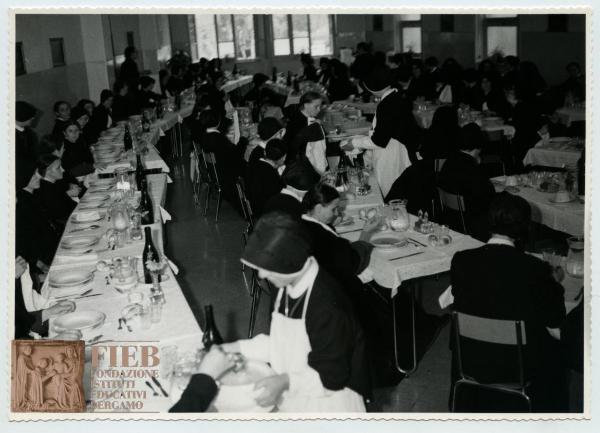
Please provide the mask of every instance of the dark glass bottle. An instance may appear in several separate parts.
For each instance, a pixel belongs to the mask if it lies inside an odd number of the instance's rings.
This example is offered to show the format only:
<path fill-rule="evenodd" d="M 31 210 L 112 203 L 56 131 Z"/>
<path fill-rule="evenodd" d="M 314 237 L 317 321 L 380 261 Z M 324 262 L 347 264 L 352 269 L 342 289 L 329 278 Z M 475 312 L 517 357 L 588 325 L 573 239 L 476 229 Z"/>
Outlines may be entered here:
<path fill-rule="evenodd" d="M 223 340 L 218 330 L 214 321 L 213 310 L 212 305 L 207 305 L 204 307 L 205 311 L 205 328 L 203 331 L 203 336 L 202 340 L 205 350 L 210 350 L 210 347 L 215 344 L 219 345 L 223 343 Z"/>
<path fill-rule="evenodd" d="M 141 215 L 141 224 L 145 225 L 154 224 L 153 204 L 148 191 L 148 187 L 146 178 L 142 176 L 141 187 L 141 197 L 140 202 L 139 211 Z"/>
<path fill-rule="evenodd" d="M 152 283 L 152 277 L 150 272 L 147 266 L 147 261 L 158 261 L 159 257 L 158 252 L 155 247 L 152 240 L 151 227 L 144 227 L 145 239 L 145 243 L 142 256 L 143 261 L 144 279 L 146 284 Z"/>
<path fill-rule="evenodd" d="M 136 173 L 135 171 L 136 178 L 136 182 L 138 191 L 142 191 L 142 185 L 143 179 L 145 179 L 144 173 L 144 169 L 140 154 L 138 153 L 136 156 Z"/>
<path fill-rule="evenodd" d="M 124 143 L 124 147 L 125 151 L 132 149 L 133 145 L 133 141 L 129 130 L 129 126 L 127 125 L 125 126 Z"/>

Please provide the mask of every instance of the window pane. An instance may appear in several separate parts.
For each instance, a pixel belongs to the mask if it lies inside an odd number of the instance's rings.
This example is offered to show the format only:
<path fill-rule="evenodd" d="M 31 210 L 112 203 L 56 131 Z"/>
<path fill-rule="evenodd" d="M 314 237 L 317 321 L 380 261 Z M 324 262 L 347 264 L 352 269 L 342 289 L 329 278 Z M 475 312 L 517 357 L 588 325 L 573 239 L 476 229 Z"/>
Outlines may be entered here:
<path fill-rule="evenodd" d="M 332 54 L 332 47 L 330 25 L 330 20 L 328 15 L 309 15 L 310 23 L 310 28 L 311 36 L 310 40 L 311 44 L 311 55 L 325 55 Z"/>
<path fill-rule="evenodd" d="M 491 26 L 487 28 L 487 47 L 488 55 L 491 55 L 497 52 L 501 52 L 504 55 L 517 55 L 517 26 Z"/>
<path fill-rule="evenodd" d="M 51 55 L 52 61 L 54 67 L 61 66 L 65 65 L 65 58 L 64 53 L 63 38 L 50 38 Z"/>
<path fill-rule="evenodd" d="M 198 52 L 198 56 L 210 59 L 218 57 L 217 49 L 216 30 L 215 31 L 214 15 L 210 14 L 195 15 L 195 23 Z"/>
<path fill-rule="evenodd" d="M 292 20 L 293 38 L 308 37 L 308 15 L 301 15 L 297 14 L 292 16 Z"/>
<path fill-rule="evenodd" d="M 217 36 L 219 42 L 233 42 L 233 32 L 231 20 L 231 15 L 217 15 Z"/>
<path fill-rule="evenodd" d="M 421 15 L 419 14 L 401 14 L 400 17 L 401 21 L 417 21 L 421 20 Z"/>
<path fill-rule="evenodd" d="M 237 48 L 236 57 L 239 59 L 255 59 L 255 47 L 254 28 L 253 15 L 234 15 L 235 32 L 237 41 Z"/>
<path fill-rule="evenodd" d="M 290 43 L 289 39 L 285 38 L 287 39 L 275 39 L 273 44 L 274 48 L 274 54 L 277 55 L 289 55 L 290 53 Z"/>
<path fill-rule="evenodd" d="M 305 38 L 294 38 L 293 41 L 294 50 L 294 54 L 308 53 L 310 52 L 309 45 L 309 38 L 307 37 Z"/>
<path fill-rule="evenodd" d="M 284 39 L 289 37 L 288 28 L 288 15 L 282 14 L 273 14 L 272 19 L 273 31 L 274 39 Z"/>
<path fill-rule="evenodd" d="M 403 52 L 408 52 L 421 53 L 421 27 L 404 27 L 402 30 L 402 40 Z"/>
<path fill-rule="evenodd" d="M 219 50 L 219 57 L 222 58 L 234 58 L 235 56 L 234 42 L 224 42 L 218 44 Z"/>

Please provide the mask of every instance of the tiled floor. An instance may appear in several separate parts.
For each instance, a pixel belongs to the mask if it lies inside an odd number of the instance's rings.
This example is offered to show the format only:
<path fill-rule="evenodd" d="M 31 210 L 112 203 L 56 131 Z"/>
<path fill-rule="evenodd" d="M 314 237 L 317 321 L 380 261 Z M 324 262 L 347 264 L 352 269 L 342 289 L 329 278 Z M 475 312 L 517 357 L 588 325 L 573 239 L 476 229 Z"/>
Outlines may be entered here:
<path fill-rule="evenodd" d="M 216 323 L 224 338 L 228 341 L 246 337 L 249 318 L 250 298 L 243 284 L 239 259 L 241 248 L 241 234 L 245 224 L 242 219 L 228 203 L 223 204 L 218 224 L 214 222 L 214 201 L 207 217 L 204 217 L 202 206 L 195 206 L 187 164 L 174 164 L 171 176 L 174 181 L 169 187 L 166 207 L 173 216 L 173 220 L 167 224 L 167 254 L 181 269 L 178 279 L 199 322 L 203 323 L 202 305 L 213 304 Z M 403 380 L 398 386 L 377 389 L 371 410 L 389 412 L 443 412 L 447 410 L 449 383 L 449 373 L 448 326 L 446 326 L 423 358 L 415 374 Z M 435 300 L 439 291 L 445 287 L 446 282 L 442 279 L 431 283 L 436 288 L 423 290 L 422 302 L 429 312 L 436 312 Z M 268 297 L 264 296 L 261 303 L 254 333 L 268 332 Z"/>

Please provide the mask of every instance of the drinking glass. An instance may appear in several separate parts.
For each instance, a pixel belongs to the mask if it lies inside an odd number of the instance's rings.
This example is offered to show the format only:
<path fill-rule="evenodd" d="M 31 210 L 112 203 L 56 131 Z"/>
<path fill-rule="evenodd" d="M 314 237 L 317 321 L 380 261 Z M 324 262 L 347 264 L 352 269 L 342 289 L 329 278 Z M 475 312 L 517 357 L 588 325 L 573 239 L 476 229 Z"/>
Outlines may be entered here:
<path fill-rule="evenodd" d="M 584 237 L 572 237 L 567 240 L 569 246 L 569 250 L 566 261 L 565 265 L 565 269 L 566 273 L 572 277 L 577 278 L 583 278 L 584 274 Z"/>
<path fill-rule="evenodd" d="M 410 223 L 408 213 L 406 209 L 406 201 L 397 199 L 395 200 L 391 200 L 389 203 L 391 211 L 391 216 L 389 224 L 394 231 L 406 231 L 409 227 Z"/>
<path fill-rule="evenodd" d="M 161 321 L 162 315 L 162 309 L 163 305 L 159 298 L 155 296 L 151 297 L 150 308 L 150 319 L 152 323 L 158 323 Z"/>

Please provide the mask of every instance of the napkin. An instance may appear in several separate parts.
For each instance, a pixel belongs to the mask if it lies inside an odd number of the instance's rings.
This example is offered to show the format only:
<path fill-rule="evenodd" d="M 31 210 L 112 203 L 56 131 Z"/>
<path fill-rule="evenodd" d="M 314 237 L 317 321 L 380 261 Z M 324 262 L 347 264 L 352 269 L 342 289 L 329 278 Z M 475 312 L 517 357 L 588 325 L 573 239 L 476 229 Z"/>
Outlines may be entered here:
<path fill-rule="evenodd" d="M 454 298 L 452 294 L 452 286 L 450 285 L 440 296 L 438 299 L 439 304 L 441 308 L 446 308 L 454 303 Z"/>
<path fill-rule="evenodd" d="M 375 280 L 380 286 L 391 289 L 391 297 L 393 298 L 397 293 L 398 288 L 402 281 L 400 276 L 395 266 L 389 260 L 386 256 L 376 249 L 374 249 L 371 254 L 368 267 L 357 277 L 364 283 Z"/>
<path fill-rule="evenodd" d="M 168 221 L 170 221 L 172 218 L 168 211 L 167 211 L 161 206 L 160 205 L 160 210 L 162 222 L 165 223 Z"/>

